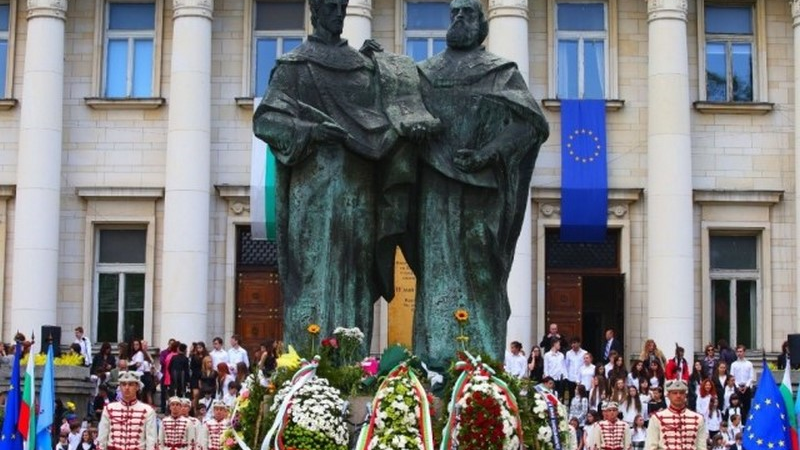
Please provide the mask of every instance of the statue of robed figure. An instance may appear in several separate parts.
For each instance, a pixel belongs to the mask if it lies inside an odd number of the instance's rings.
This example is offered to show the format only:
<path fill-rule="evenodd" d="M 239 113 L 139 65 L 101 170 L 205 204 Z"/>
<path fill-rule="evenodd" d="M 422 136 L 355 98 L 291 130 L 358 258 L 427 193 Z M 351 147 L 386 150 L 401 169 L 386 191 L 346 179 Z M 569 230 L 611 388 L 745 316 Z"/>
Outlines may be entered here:
<path fill-rule="evenodd" d="M 284 301 L 284 338 L 285 342 L 301 346 L 309 342 L 306 326 L 313 323 L 320 325 L 323 334 L 332 334 L 335 327 L 359 327 L 367 336 L 364 350 L 368 350 L 373 326 L 373 304 L 382 295 L 389 300 L 393 297 L 394 249 L 408 236 L 410 191 L 416 178 L 416 155 L 410 143 L 436 128 L 438 121 L 427 112 L 420 97 L 418 71 L 408 57 L 384 53 L 374 41 L 367 41 L 361 51 L 354 50 L 341 36 L 348 0 L 310 0 L 314 31 L 302 45 L 279 58 L 266 93 L 254 116 L 254 133 L 269 145 L 277 160 L 277 237 L 279 269 Z"/>

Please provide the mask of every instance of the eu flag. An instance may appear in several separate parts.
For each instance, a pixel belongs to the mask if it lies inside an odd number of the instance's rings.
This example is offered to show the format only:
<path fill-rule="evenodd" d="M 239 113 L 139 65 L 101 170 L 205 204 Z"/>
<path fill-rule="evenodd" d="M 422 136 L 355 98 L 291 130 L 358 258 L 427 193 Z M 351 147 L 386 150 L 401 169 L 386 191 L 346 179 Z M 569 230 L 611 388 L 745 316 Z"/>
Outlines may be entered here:
<path fill-rule="evenodd" d="M 5 408 L 5 414 L 3 422 L 2 433 L 0 436 L 0 450 L 23 450 L 23 441 L 17 430 L 17 425 L 20 407 L 20 360 L 22 356 L 22 345 L 18 341 L 16 344 L 9 389 L 7 396 Z"/>
<path fill-rule="evenodd" d="M 786 406 L 770 370 L 767 366 L 766 359 L 763 363 L 764 370 L 761 376 L 750 410 L 743 433 L 743 447 L 748 450 L 782 450 L 791 448 L 790 431 Z"/>
<path fill-rule="evenodd" d="M 606 237 L 608 202 L 608 195 L 605 100 L 561 100 L 562 183 L 561 192 L 561 221 L 560 240 L 567 242 L 604 242 Z"/>

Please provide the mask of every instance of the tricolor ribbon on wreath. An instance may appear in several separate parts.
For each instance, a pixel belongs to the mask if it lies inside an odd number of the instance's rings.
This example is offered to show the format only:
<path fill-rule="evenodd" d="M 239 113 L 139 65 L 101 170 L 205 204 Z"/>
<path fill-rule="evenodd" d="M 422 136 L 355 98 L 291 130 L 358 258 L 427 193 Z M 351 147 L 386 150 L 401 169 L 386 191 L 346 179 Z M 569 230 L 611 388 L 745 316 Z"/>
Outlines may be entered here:
<path fill-rule="evenodd" d="M 314 378 L 320 360 L 320 356 L 315 356 L 311 362 L 304 360 L 301 361 L 302 367 L 296 372 L 291 381 L 292 388 L 283 400 L 277 413 L 275 421 L 261 445 L 261 450 L 268 450 L 273 449 L 284 450 L 280 437 L 289 418 L 287 413 L 294 396 L 306 382 Z M 251 450 L 239 432 L 232 428 L 233 437 L 239 446 L 241 450 Z M 234 417 L 238 411 L 239 405 L 238 400 L 230 417 Z M 272 442 L 274 440 L 274 447 Z"/>
<path fill-rule="evenodd" d="M 381 384 L 374 399 L 373 400 L 369 422 L 361 431 L 356 445 L 355 450 L 367 450 L 376 432 L 376 420 L 382 409 L 383 397 L 380 393 L 388 388 L 394 379 L 401 378 L 407 378 L 411 385 L 414 396 L 418 403 L 420 412 L 417 424 L 421 439 L 422 445 L 421 450 L 434 450 L 432 426 L 431 422 L 430 407 L 426 391 L 413 370 L 408 367 L 407 363 L 404 362 L 399 364 L 392 369 Z"/>
<path fill-rule="evenodd" d="M 448 405 L 448 417 L 441 441 L 440 450 L 450 450 L 458 448 L 457 437 L 453 433 L 459 422 L 459 412 L 457 405 L 466 394 L 467 389 L 473 377 L 481 375 L 489 378 L 490 382 L 494 384 L 499 388 L 501 396 L 505 399 L 508 408 L 513 415 L 518 416 L 519 411 L 515 396 L 504 381 L 496 376 L 496 372 L 488 365 L 482 362 L 480 356 L 476 357 L 465 351 L 466 360 L 461 360 L 455 363 L 455 370 L 461 372 L 455 383 L 450 401 Z M 517 419 L 516 426 L 516 433 L 522 443 L 522 431 L 521 422 Z"/>
<path fill-rule="evenodd" d="M 562 446 L 560 441 L 558 429 L 558 420 L 556 408 L 558 401 L 558 399 L 554 396 L 540 384 L 535 387 L 536 391 L 544 398 L 547 408 L 550 426 L 553 438 L 554 450 L 562 450 Z"/>

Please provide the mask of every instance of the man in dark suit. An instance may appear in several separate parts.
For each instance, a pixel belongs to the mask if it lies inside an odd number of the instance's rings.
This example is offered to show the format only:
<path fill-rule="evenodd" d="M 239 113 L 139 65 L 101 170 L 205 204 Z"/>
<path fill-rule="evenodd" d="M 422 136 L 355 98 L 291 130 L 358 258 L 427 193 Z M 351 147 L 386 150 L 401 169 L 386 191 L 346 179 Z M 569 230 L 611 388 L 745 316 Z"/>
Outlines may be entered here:
<path fill-rule="evenodd" d="M 553 339 L 559 340 L 561 344 L 561 352 L 566 354 L 566 350 L 570 348 L 567 339 L 563 335 L 559 333 L 558 329 L 558 325 L 556 323 L 552 323 L 549 325 L 548 332 L 544 336 L 542 340 L 539 345 L 542 350 L 542 355 L 549 351 L 551 347 Z"/>
<path fill-rule="evenodd" d="M 605 332 L 605 340 L 601 349 L 600 354 L 602 356 L 602 360 L 603 364 L 607 364 L 609 361 L 609 356 L 612 351 L 616 351 L 618 355 L 623 356 L 623 347 L 621 342 L 615 338 L 615 330 L 612 328 L 608 328 Z"/>

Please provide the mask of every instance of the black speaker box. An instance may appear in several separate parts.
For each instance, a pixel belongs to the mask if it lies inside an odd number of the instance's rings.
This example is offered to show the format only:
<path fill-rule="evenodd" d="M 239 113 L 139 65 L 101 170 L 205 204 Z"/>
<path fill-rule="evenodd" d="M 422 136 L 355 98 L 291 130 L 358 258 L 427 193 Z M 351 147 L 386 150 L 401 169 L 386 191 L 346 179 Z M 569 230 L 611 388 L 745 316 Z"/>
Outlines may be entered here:
<path fill-rule="evenodd" d="M 38 337 L 42 354 L 47 352 L 48 345 L 52 340 L 54 356 L 55 358 L 61 355 L 61 326 L 43 325 L 41 328 L 41 333 Z"/>

